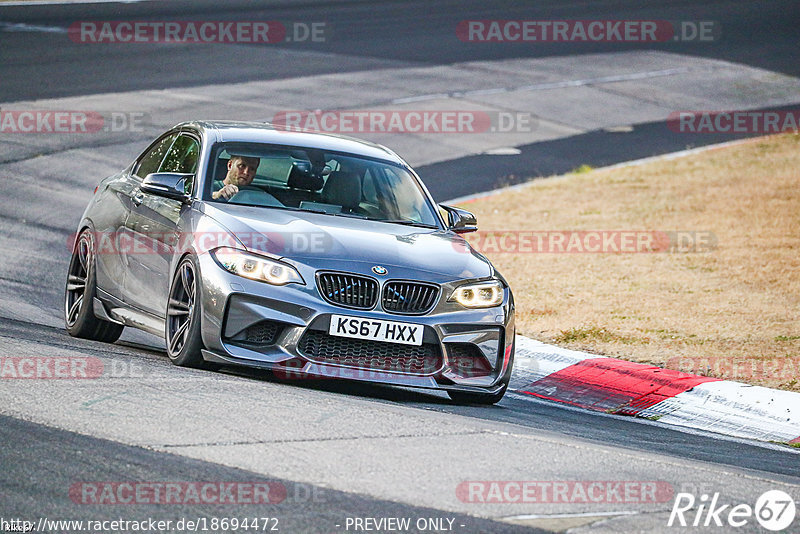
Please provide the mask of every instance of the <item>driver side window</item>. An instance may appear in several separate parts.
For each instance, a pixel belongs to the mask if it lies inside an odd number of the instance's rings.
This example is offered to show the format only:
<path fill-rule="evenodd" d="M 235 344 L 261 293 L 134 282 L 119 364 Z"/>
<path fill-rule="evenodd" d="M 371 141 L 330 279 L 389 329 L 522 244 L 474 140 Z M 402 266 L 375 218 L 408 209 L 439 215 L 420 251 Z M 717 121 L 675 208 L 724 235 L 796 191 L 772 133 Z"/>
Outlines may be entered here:
<path fill-rule="evenodd" d="M 140 160 L 135 175 L 143 180 L 147 175 L 158 171 L 162 161 L 167 152 L 176 138 L 177 134 L 163 136 Z"/>
<path fill-rule="evenodd" d="M 199 152 L 199 144 L 197 140 L 187 134 L 182 134 L 175 140 L 160 167 L 158 172 L 171 172 L 193 174 L 196 172 Z M 192 192 L 193 178 L 188 177 L 185 181 L 185 192 L 190 194 Z"/>

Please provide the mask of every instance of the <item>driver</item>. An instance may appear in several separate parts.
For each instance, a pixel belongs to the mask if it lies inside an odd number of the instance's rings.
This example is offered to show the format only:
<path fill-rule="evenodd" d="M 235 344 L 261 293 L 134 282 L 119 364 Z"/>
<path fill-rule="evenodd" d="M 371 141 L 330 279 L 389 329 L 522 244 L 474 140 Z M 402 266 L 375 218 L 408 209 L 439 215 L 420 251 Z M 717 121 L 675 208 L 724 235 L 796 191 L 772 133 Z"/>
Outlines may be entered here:
<path fill-rule="evenodd" d="M 229 160 L 227 166 L 227 174 L 224 180 L 214 180 L 212 198 L 216 200 L 221 198 L 228 200 L 239 192 L 240 188 L 244 188 L 251 189 L 250 185 L 255 177 L 257 169 L 260 163 L 260 159 L 255 157 L 232 155 Z"/>

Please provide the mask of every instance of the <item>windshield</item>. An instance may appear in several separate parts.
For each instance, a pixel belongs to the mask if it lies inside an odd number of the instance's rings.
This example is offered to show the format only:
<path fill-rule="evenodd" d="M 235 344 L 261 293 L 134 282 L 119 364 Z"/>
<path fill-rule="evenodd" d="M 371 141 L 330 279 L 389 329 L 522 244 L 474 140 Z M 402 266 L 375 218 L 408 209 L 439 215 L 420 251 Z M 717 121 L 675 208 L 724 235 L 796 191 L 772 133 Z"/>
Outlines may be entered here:
<path fill-rule="evenodd" d="M 434 210 L 414 176 L 401 166 L 351 155 L 314 149 L 258 144 L 225 143 L 214 146 L 205 197 L 207 201 L 263 207 L 269 209 L 288 209 L 423 226 L 438 227 L 438 221 Z"/>

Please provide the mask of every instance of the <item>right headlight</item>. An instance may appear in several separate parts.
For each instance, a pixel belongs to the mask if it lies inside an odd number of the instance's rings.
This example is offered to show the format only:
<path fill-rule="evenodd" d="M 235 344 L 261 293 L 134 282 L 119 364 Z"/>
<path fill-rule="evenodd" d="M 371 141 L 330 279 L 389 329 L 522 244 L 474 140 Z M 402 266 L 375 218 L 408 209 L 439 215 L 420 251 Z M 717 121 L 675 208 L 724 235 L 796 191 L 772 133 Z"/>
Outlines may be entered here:
<path fill-rule="evenodd" d="M 293 283 L 304 285 L 304 281 L 296 269 L 288 264 L 257 255 L 238 249 L 227 247 L 222 247 L 211 251 L 212 256 L 221 267 L 234 274 L 248 278 L 265 282 L 274 285 L 282 285 Z"/>
<path fill-rule="evenodd" d="M 497 306 L 503 302 L 504 294 L 504 288 L 502 283 L 497 280 L 467 284 L 457 287 L 453 293 L 449 300 L 455 301 L 467 308 L 484 308 Z"/>

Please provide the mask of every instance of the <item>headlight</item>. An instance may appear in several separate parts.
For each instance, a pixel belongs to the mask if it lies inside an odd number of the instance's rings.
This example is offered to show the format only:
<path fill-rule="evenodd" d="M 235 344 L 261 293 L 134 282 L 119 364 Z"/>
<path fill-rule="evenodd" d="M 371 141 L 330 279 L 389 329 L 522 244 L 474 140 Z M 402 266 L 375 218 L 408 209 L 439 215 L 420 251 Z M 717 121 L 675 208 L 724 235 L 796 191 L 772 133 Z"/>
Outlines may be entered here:
<path fill-rule="evenodd" d="M 291 283 L 296 283 L 304 285 L 304 281 L 296 269 L 287 264 L 243 251 L 235 248 L 223 247 L 211 251 L 211 255 L 222 268 L 234 274 L 255 280 L 266 282 L 273 285 L 285 285 Z"/>
<path fill-rule="evenodd" d="M 463 306 L 469 308 L 480 308 L 497 306 L 503 302 L 504 296 L 504 288 L 501 282 L 494 280 L 495 281 L 482 282 L 463 285 L 455 289 L 450 300 L 454 300 Z"/>

